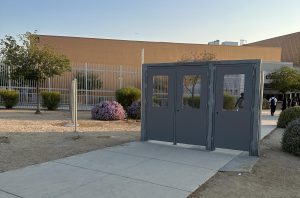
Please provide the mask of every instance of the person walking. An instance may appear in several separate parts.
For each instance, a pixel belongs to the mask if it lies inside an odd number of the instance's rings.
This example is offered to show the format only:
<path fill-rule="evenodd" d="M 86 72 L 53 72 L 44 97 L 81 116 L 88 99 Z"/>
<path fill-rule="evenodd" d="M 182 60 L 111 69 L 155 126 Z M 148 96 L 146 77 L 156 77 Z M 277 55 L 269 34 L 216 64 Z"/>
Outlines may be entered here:
<path fill-rule="evenodd" d="M 237 101 L 235 105 L 235 108 L 237 108 L 237 112 L 240 108 L 241 110 L 244 106 L 244 93 L 241 93 L 241 94 Z"/>
<path fill-rule="evenodd" d="M 284 111 L 287 107 L 287 101 L 285 96 L 283 97 L 282 106 L 282 111 Z"/>
<path fill-rule="evenodd" d="M 273 94 L 269 100 L 270 105 L 271 109 L 271 116 L 274 116 L 274 114 L 276 110 L 277 100 L 275 96 Z"/>
<path fill-rule="evenodd" d="M 290 108 L 291 106 L 291 100 L 289 96 L 288 95 L 287 103 L 287 107 Z"/>
<path fill-rule="evenodd" d="M 292 98 L 291 107 L 293 107 L 297 105 L 297 102 L 296 97 L 294 97 Z"/>

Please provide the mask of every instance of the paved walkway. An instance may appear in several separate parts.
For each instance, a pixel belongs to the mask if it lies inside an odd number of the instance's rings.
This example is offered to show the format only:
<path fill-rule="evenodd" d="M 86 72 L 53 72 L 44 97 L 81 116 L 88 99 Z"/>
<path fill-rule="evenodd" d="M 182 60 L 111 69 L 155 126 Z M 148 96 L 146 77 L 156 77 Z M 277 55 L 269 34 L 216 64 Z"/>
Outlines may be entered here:
<path fill-rule="evenodd" d="M 26 198 L 65 198 L 126 197 L 170 197 L 174 198 L 187 196 L 214 175 L 221 168 L 242 152 L 238 151 L 221 149 L 211 152 L 205 151 L 202 147 L 188 146 L 186 145 L 176 146 L 154 142 L 134 142 L 127 144 L 94 151 L 87 153 L 57 160 L 20 169 L 6 172 L 0 174 L 0 198 L 13 198 L 17 197 Z M 265 135 L 276 127 L 274 125 L 276 117 L 271 117 L 266 114 L 263 115 L 262 130 Z"/>
<path fill-rule="evenodd" d="M 273 130 L 275 129 L 277 125 L 277 121 L 280 113 L 282 111 L 276 111 L 274 115 L 275 116 L 270 116 L 270 111 L 268 110 L 264 110 L 262 111 L 261 120 L 261 139 L 262 139 L 267 135 Z"/>

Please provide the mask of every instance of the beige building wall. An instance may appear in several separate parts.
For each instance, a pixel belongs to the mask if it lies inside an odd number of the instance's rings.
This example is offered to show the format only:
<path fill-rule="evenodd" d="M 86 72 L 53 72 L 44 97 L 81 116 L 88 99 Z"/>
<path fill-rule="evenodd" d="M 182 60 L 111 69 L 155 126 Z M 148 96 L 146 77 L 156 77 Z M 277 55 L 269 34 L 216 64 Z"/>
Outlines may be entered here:
<path fill-rule="evenodd" d="M 297 33 L 294 33 L 277 37 L 264 40 L 248 44 L 248 46 L 252 46 L 271 47 L 278 47 L 282 48 L 282 52 L 281 61 L 286 62 L 293 62 L 295 66 L 300 66 L 300 32 L 295 32 Z"/>
<path fill-rule="evenodd" d="M 221 60 L 255 59 L 261 59 L 264 61 L 274 61 L 276 62 L 281 61 L 281 48 L 275 47 L 263 47 L 241 46 L 218 46 L 199 44 L 173 43 L 163 42 L 128 41 L 122 40 L 100 39 L 56 36 L 39 35 L 41 45 L 42 44 L 49 45 L 57 51 L 64 54 L 73 62 L 81 62 L 96 63 L 110 65 L 124 65 L 140 67 L 141 61 L 141 49 L 145 49 L 145 63 L 171 62 L 175 62 L 181 59 L 185 56 L 189 56 L 194 53 L 201 54 L 199 53 L 208 52 L 216 55 L 216 59 Z"/>

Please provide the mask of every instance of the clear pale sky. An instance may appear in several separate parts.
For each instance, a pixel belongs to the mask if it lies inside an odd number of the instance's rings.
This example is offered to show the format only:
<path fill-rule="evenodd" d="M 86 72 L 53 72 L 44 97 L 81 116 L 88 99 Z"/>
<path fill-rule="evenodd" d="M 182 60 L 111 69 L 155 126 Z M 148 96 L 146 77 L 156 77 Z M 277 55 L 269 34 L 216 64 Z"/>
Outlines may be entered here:
<path fill-rule="evenodd" d="M 7 35 L 15 35 L 36 30 L 40 34 L 103 38 L 134 40 L 165 41 L 175 42 L 204 43 L 218 39 L 222 41 L 238 41 L 241 39 L 247 39 L 248 43 L 264 39 L 300 31 L 300 0 L 0 0 L 0 39 Z"/>

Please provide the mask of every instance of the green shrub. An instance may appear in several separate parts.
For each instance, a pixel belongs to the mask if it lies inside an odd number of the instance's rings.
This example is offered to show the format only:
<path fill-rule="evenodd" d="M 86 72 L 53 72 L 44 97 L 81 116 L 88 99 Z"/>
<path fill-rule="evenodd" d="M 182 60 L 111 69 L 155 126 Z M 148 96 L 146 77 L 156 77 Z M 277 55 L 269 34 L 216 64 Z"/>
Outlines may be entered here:
<path fill-rule="evenodd" d="M 236 98 L 230 94 L 226 92 L 224 92 L 223 101 L 223 109 L 228 110 L 233 110 L 235 108 Z"/>
<path fill-rule="evenodd" d="M 265 98 L 264 97 L 262 105 L 262 109 L 270 109 L 270 105 L 269 101 Z"/>
<path fill-rule="evenodd" d="M 48 110 L 56 110 L 58 108 L 60 101 L 60 93 L 58 92 L 46 92 L 46 91 L 41 93 L 42 97 L 42 101 L 44 102 L 42 104 L 45 108 L 46 106 Z"/>
<path fill-rule="evenodd" d="M 141 97 L 141 93 L 140 89 L 132 87 L 128 87 L 126 88 L 122 88 L 116 91 L 116 98 L 117 102 L 118 102 L 126 109 L 135 101 L 139 100 Z"/>
<path fill-rule="evenodd" d="M 183 105 L 187 105 L 194 108 L 200 108 L 200 96 L 194 96 L 193 98 L 191 97 L 183 97 Z"/>
<path fill-rule="evenodd" d="M 153 106 L 160 106 L 160 99 L 156 96 L 153 95 L 152 98 Z"/>
<path fill-rule="evenodd" d="M 300 118 L 300 107 L 294 107 L 286 109 L 280 113 L 277 124 L 277 127 L 284 128 L 288 125 L 288 123 L 298 118 Z"/>
<path fill-rule="evenodd" d="M 0 90 L 0 95 L 4 105 L 7 109 L 11 109 L 12 107 L 16 106 L 19 100 L 19 92 L 18 92 L 14 90 Z"/>
<path fill-rule="evenodd" d="M 291 153 L 300 156 L 300 119 L 296 119 L 296 120 L 291 121 L 288 125 L 283 134 L 281 144 L 283 151 Z"/>

